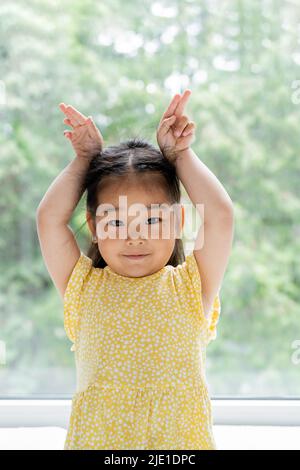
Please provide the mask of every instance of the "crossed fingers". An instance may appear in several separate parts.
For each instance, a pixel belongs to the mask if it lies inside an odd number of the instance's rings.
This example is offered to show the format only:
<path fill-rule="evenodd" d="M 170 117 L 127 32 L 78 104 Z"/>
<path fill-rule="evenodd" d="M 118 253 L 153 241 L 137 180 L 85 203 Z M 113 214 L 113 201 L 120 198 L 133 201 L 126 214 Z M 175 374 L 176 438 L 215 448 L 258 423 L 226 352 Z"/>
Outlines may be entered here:
<path fill-rule="evenodd" d="M 87 117 L 76 109 L 71 105 L 65 105 L 65 103 L 59 103 L 59 107 L 63 113 L 68 117 L 62 121 L 66 124 L 72 127 L 74 130 L 84 125 L 88 125 L 91 137 L 95 138 L 96 140 L 103 139 L 102 135 L 96 126 L 91 116 Z M 71 132 L 64 131 L 65 134 L 69 135 Z"/>
<path fill-rule="evenodd" d="M 60 103 L 59 106 L 61 110 L 61 111 L 68 117 L 64 119 L 64 123 L 74 128 L 81 125 L 85 124 L 88 119 L 88 118 L 73 107 L 74 106 L 68 105 L 67 106 L 63 103 Z"/>
<path fill-rule="evenodd" d="M 185 90 L 182 96 L 179 94 L 175 94 L 170 103 L 162 118 L 163 119 L 170 117 L 171 115 L 175 115 L 176 117 L 180 117 L 183 113 L 186 105 L 191 94 L 191 90 L 187 89 L 188 90 Z"/>

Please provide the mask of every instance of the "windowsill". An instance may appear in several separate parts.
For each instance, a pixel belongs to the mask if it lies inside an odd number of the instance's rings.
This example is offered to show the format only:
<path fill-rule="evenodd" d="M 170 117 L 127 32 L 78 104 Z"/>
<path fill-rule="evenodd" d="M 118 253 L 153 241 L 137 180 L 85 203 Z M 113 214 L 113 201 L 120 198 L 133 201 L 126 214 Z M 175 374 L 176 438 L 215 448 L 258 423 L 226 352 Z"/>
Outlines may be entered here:
<path fill-rule="evenodd" d="M 212 399 L 212 412 L 214 425 L 273 426 L 300 426 L 300 399 L 263 400 L 231 399 Z M 41 399 L 37 400 L 26 399 L 22 400 L 16 399 L 0 399 L 0 428 L 48 426 L 67 428 L 71 410 L 71 400 L 65 399 Z"/>
<path fill-rule="evenodd" d="M 300 427 L 260 426 L 214 425 L 214 434 L 217 450 L 300 450 L 300 442 L 299 438 L 300 432 Z M 20 427 L 18 428 L 0 428 L 0 450 L 63 450 L 67 430 L 61 427 Z"/>

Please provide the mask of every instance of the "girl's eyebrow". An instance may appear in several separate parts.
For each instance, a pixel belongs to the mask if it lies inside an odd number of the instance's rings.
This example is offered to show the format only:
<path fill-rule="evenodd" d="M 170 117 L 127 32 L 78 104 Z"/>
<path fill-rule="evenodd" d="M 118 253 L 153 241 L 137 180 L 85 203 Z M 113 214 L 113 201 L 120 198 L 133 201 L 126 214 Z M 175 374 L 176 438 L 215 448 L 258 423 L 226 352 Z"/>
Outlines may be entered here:
<path fill-rule="evenodd" d="M 144 206 L 148 209 L 160 209 L 164 212 L 169 213 L 170 209 L 170 204 L 168 203 L 153 203 L 149 205 Z M 114 212 L 120 209 L 119 206 L 116 206 L 112 208 L 107 208 L 103 210 L 96 211 L 96 216 L 98 217 L 102 217 L 111 212 Z"/>
<path fill-rule="evenodd" d="M 166 203 L 153 203 L 149 205 L 144 206 L 147 208 L 164 208 L 166 207 Z M 120 209 L 118 208 L 120 207 L 116 206 L 117 209 Z"/>
<path fill-rule="evenodd" d="M 147 208 L 160 208 L 165 209 L 167 208 L 166 205 L 169 206 L 169 204 L 165 203 L 154 203 L 152 204 L 144 206 Z M 114 206 L 114 208 L 109 208 L 104 211 L 105 212 L 110 212 L 115 210 L 119 210 L 120 209 L 119 206 Z"/>

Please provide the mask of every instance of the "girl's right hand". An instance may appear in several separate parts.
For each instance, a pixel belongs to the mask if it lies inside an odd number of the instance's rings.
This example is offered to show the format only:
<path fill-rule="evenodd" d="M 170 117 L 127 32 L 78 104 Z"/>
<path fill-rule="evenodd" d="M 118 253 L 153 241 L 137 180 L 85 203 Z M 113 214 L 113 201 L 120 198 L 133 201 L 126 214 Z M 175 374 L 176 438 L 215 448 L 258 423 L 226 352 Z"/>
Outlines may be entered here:
<path fill-rule="evenodd" d="M 100 132 L 94 123 L 91 116 L 87 117 L 70 105 L 65 105 L 65 103 L 60 103 L 59 107 L 66 117 L 63 122 L 73 128 L 73 131 L 65 130 L 64 133 L 65 137 L 69 139 L 72 145 L 77 157 L 91 160 L 90 159 L 98 152 L 103 150 L 104 140 Z"/>

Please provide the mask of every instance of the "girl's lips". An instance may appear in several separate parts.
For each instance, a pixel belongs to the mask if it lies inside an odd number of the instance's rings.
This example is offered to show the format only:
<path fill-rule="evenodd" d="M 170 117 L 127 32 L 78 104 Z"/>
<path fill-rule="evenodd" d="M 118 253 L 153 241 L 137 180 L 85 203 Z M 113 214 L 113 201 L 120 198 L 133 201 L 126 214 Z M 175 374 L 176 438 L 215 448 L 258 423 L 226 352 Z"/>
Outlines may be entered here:
<path fill-rule="evenodd" d="M 147 256 L 149 255 L 147 254 L 143 255 L 123 255 L 126 257 L 130 259 L 142 259 L 146 257 Z"/>

